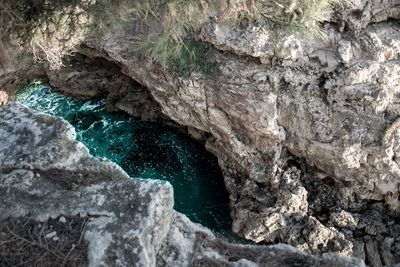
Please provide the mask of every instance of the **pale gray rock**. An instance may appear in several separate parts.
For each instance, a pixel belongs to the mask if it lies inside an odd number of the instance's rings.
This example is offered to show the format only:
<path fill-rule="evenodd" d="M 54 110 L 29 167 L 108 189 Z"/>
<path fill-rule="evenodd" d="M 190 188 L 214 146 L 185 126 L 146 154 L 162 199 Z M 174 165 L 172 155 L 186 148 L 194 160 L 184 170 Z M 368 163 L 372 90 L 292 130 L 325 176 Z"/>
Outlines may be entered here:
<path fill-rule="evenodd" d="M 331 254 L 325 254 L 321 257 L 314 257 L 295 249 L 291 246 L 282 244 L 267 246 L 258 246 L 235 244 L 230 243 L 217 238 L 209 231 L 200 226 L 189 221 L 185 216 L 175 213 L 173 217 L 173 222 L 165 242 L 160 251 L 157 266 L 185 266 L 188 261 L 190 266 L 220 266 L 253 267 L 262 266 L 266 267 L 281 266 L 365 266 L 363 262 L 358 259 L 343 257 Z"/>
<path fill-rule="evenodd" d="M 72 216 L 78 214 L 83 217 L 90 217 L 84 237 L 88 242 L 88 256 L 90 266 L 154 266 L 157 252 L 168 230 L 172 214 L 173 200 L 172 188 L 170 184 L 157 181 L 128 180 L 127 174 L 117 165 L 109 161 L 93 158 L 85 146 L 75 140 L 75 131 L 68 123 L 59 118 L 33 112 L 20 104 L 13 104 L 0 109 L 0 167 L 1 221 L 11 217 L 25 216 L 29 215 L 39 220 L 44 220 L 62 215 Z M 83 187 L 76 191 L 68 190 L 51 181 L 57 179 L 54 176 L 87 174 L 107 177 L 107 180 L 116 180 Z M 59 172 L 49 172 L 55 169 Z M 41 173 L 39 178 L 35 173 Z"/>
<path fill-rule="evenodd" d="M 212 47 L 219 73 L 216 78 L 207 80 L 195 73 L 188 80 L 178 76 L 149 60 L 144 60 L 135 53 L 135 30 L 132 26 L 106 34 L 99 40 L 86 40 L 80 52 L 91 57 L 102 57 L 121 66 L 124 72 L 147 88 L 165 115 L 181 125 L 196 129 L 211 136 L 205 146 L 217 156 L 224 173 L 226 187 L 230 194 L 234 231 L 255 242 L 279 240 L 314 253 L 333 251 L 348 255 L 362 255 L 359 237 L 355 238 L 354 222 L 347 227 L 333 217 L 330 223 L 330 214 L 351 211 L 370 218 L 364 211 L 371 201 L 385 203 L 391 208 L 381 210 L 393 222 L 399 207 L 400 168 L 397 157 L 400 151 L 398 94 L 400 87 L 400 46 L 398 1 L 364 1 L 348 2 L 326 21 L 324 27 L 327 33 L 327 40 L 312 40 L 307 37 L 283 33 L 276 42 L 273 28 L 249 24 L 244 27 L 232 27 L 216 23 L 206 24 L 197 36 Z M 325 197 L 312 200 L 309 183 L 332 181 L 339 189 L 329 185 Z M 298 161 L 305 172 L 288 185 L 284 178 L 291 160 Z M 378 221 L 380 226 L 371 221 L 362 228 L 361 235 L 378 234 L 390 231 L 386 221 Z M 331 242 L 319 242 L 313 233 L 324 233 Z M 376 232 L 377 228 L 387 230 Z"/>
<path fill-rule="evenodd" d="M 192 135 L 204 141 L 206 148 L 216 155 L 222 168 L 227 189 L 230 194 L 234 231 L 247 238 L 257 242 L 285 242 L 302 250 L 318 254 L 333 252 L 365 258 L 368 264 L 376 264 L 375 257 L 379 254 L 381 261 L 388 265 L 400 262 L 399 193 L 400 189 L 399 142 L 400 40 L 399 28 L 400 10 L 398 0 L 351 0 L 344 3 L 323 25 L 327 34 L 327 40 L 313 40 L 307 37 L 285 33 L 275 34 L 275 29 L 267 25 L 248 24 L 244 27 L 230 27 L 225 24 L 212 23 L 203 27 L 196 37 L 209 44 L 219 71 L 214 79 L 204 79 L 197 73 L 186 79 L 138 55 L 135 45 L 137 38 L 142 38 L 137 21 L 111 32 L 98 39 L 87 39 L 78 52 L 90 57 L 83 75 L 79 73 L 71 74 L 71 81 L 82 78 L 98 70 L 90 68 L 90 60 L 104 59 L 127 76 L 141 84 L 141 88 L 128 89 L 117 83 L 108 83 L 119 89 L 107 91 L 110 105 L 136 116 L 147 107 L 150 115 L 155 110 L 151 103 L 155 103 L 164 115 L 184 127 L 188 127 Z M 79 86 L 63 81 L 76 68 L 72 67 L 53 79 L 54 84 L 62 83 L 66 93 L 80 95 Z M 104 80 L 96 77 L 104 72 L 104 68 L 89 78 L 97 83 L 96 91 Z M 363 239 L 369 235 L 378 241 L 372 245 Z"/>
<path fill-rule="evenodd" d="M 60 222 L 66 221 L 65 217 L 78 215 L 88 219 L 83 235 L 88 245 L 88 258 L 89 266 L 233 266 L 291 266 L 295 264 L 305 266 L 338 266 L 361 267 L 366 266 L 362 260 L 329 254 L 318 257 L 302 252 L 288 245 L 256 246 L 232 244 L 214 236 L 212 232 L 173 210 L 173 192 L 170 183 L 153 180 L 130 179 L 122 169 L 110 161 L 93 158 L 82 144 L 75 140 L 75 130 L 63 119 L 35 112 L 20 104 L 9 104 L 0 108 L 0 222 L 11 217 L 29 216 L 39 221 L 59 218 Z M 66 188 L 62 181 L 66 179 L 74 179 L 81 174 L 97 176 L 97 180 L 91 180 L 92 184 L 82 185 L 72 190 Z M 47 239 L 57 240 L 57 233 L 53 231 L 46 234 Z"/>
<path fill-rule="evenodd" d="M 338 213 L 331 213 L 330 216 L 330 220 L 333 225 L 337 227 L 344 228 L 348 228 L 352 230 L 353 230 L 357 227 L 358 223 L 358 218 L 352 214 L 346 211 L 343 210 Z"/>

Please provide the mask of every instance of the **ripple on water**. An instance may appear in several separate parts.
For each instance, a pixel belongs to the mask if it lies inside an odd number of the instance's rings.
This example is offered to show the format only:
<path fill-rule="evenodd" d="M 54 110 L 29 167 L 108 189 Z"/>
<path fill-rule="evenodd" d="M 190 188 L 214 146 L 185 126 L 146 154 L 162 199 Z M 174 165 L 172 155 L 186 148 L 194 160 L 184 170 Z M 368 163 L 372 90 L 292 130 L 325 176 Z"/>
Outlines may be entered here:
<path fill-rule="evenodd" d="M 175 209 L 185 214 L 193 221 L 198 222 L 214 230 L 221 232 L 229 232 L 231 221 L 229 213 L 229 197 L 223 182 L 223 178 L 215 157 L 204 149 L 202 145 L 170 127 L 157 123 L 139 121 L 123 113 L 107 113 L 104 109 L 104 100 L 84 101 L 69 98 L 52 91 L 48 87 L 38 86 L 28 95 L 19 100 L 32 108 L 42 112 L 61 117 L 68 121 L 75 127 L 77 134 L 77 139 L 86 145 L 94 156 L 107 158 L 119 164 L 130 176 L 148 179 L 160 179 L 169 181 L 174 186 L 175 200 Z"/>

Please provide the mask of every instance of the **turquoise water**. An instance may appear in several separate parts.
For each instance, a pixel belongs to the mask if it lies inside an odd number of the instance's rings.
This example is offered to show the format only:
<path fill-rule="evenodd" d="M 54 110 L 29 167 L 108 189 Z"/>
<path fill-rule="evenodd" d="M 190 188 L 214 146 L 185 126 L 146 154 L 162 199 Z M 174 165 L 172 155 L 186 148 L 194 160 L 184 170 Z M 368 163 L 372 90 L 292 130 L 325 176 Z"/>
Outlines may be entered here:
<path fill-rule="evenodd" d="M 132 177 L 137 177 L 147 179 L 159 179 L 168 181 L 173 185 L 175 197 L 175 209 L 185 214 L 192 220 L 219 232 L 229 232 L 231 221 L 229 213 L 229 197 L 223 182 L 223 178 L 215 157 L 204 149 L 203 145 L 189 138 L 185 135 L 172 128 L 159 123 L 155 123 L 139 121 L 123 113 L 109 113 L 104 110 L 105 100 L 85 101 L 69 98 L 55 92 L 44 86 L 36 86 L 34 90 L 29 90 L 19 97 L 19 101 L 34 109 L 45 113 L 62 117 L 75 127 L 77 134 L 77 139 L 86 145 L 94 156 L 107 158 L 117 163 Z"/>

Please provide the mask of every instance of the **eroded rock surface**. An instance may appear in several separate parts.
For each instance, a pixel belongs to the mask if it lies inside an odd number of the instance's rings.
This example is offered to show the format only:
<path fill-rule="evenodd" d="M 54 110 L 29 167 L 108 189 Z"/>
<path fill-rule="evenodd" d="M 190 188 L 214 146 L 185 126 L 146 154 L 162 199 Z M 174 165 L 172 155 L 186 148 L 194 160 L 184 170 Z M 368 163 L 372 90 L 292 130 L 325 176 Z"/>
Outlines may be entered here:
<path fill-rule="evenodd" d="M 399 162 L 400 140 L 399 130 L 400 48 L 400 9 L 398 0 L 347 0 L 324 24 L 328 40 L 320 41 L 280 32 L 277 39 L 276 30 L 266 25 L 244 24 L 239 27 L 230 27 L 225 24 L 206 24 L 196 37 L 209 45 L 220 73 L 211 79 L 205 79 L 195 72 L 188 80 L 138 55 L 136 38 L 144 39 L 137 24 L 131 23 L 107 33 L 101 39 L 87 40 L 78 51 L 90 59 L 76 59 L 76 64 L 68 65 L 58 73 L 48 72 L 52 83 L 67 94 L 89 97 L 107 94 L 110 105 L 136 116 L 147 114 L 141 111 L 150 105 L 149 114 L 157 110 L 181 125 L 188 126 L 192 134 L 205 141 L 207 148 L 217 156 L 224 173 L 225 183 L 230 195 L 234 231 L 247 238 L 257 242 L 285 242 L 302 250 L 317 254 L 333 252 L 360 257 L 372 266 L 388 265 L 400 262 L 399 212 L 400 170 Z M 90 67 L 98 58 L 114 66 L 110 68 Z M 120 83 L 121 78 L 129 80 L 128 84 Z M 140 89 L 130 78 L 141 84 Z"/>
<path fill-rule="evenodd" d="M 154 100 L 150 93 L 142 86 L 121 72 L 121 70 L 117 65 L 113 64 L 106 60 L 99 58 L 91 59 L 79 54 L 73 57 L 66 57 L 64 60 L 65 67 L 55 70 L 47 68 L 46 72 L 49 79 L 49 83 L 60 92 L 81 99 L 107 98 L 107 106 L 108 110 L 121 110 L 132 116 L 146 120 L 157 120 L 162 116 L 160 107 Z"/>
<path fill-rule="evenodd" d="M 362 260 L 327 254 L 317 258 L 286 245 L 264 246 L 255 246 L 231 244 L 215 237 L 210 231 L 199 225 L 193 223 L 183 215 L 173 210 L 173 194 L 171 184 L 159 181 L 130 179 L 123 170 L 112 162 L 93 158 L 82 144 L 76 141 L 74 129 L 63 119 L 34 112 L 21 104 L 10 104 L 0 108 L 0 222 L 12 217 L 30 217 L 43 222 L 51 218 L 58 218 L 62 224 L 66 217 L 78 215 L 87 219 L 86 228 L 82 231 L 88 244 L 88 255 L 89 266 L 213 266 L 217 265 L 232 266 L 292 266 L 297 263 L 306 266 L 365 266 Z M 64 180 L 72 180 L 77 183 L 77 187 L 71 189 L 64 186 Z M 91 184 L 84 184 L 86 178 L 95 176 Z M 58 234 L 52 232 L 45 236 L 53 238 Z"/>
<path fill-rule="evenodd" d="M 394 230 L 398 225 L 400 170 L 398 159 L 399 148 L 398 115 L 398 92 L 400 88 L 400 62 L 399 1 L 347 1 L 324 25 L 328 38 L 324 42 L 282 33 L 277 43 L 273 28 L 251 24 L 234 28 L 218 24 L 205 25 L 197 37 L 208 43 L 215 56 L 215 64 L 219 70 L 217 77 L 205 79 L 195 73 L 189 79 L 185 79 L 154 63 L 141 57 L 136 53 L 135 42 L 141 32 L 133 24 L 106 34 L 99 40 L 86 40 L 79 52 L 93 58 L 101 57 L 120 66 L 123 72 L 147 88 L 165 115 L 181 125 L 190 127 L 195 132 L 207 133 L 206 147 L 216 155 L 224 172 L 226 186 L 231 196 L 231 204 L 234 223 L 233 230 L 243 236 L 257 242 L 286 242 L 306 251 L 319 254 L 328 251 L 361 257 L 374 266 L 400 262 L 397 247 L 400 240 Z M 369 232 L 371 222 L 367 211 L 376 207 L 383 216 L 378 228 L 386 230 Z M 326 190 L 320 198 L 315 196 L 315 191 Z M 301 162 L 293 166 L 290 161 Z M 322 188 L 316 189 L 314 183 Z"/>
<path fill-rule="evenodd" d="M 1 221 L 9 217 L 32 216 L 40 220 L 45 220 L 50 217 L 55 218 L 63 214 L 86 216 L 91 218 L 84 236 L 89 243 L 88 258 L 91 266 L 111 265 L 118 259 L 118 266 L 153 266 L 155 262 L 155 255 L 168 229 L 172 211 L 173 201 L 172 189 L 170 184 L 154 181 L 127 180 L 128 176 L 120 167 L 113 163 L 93 158 L 84 145 L 75 141 L 75 130 L 64 120 L 42 114 L 37 114 L 22 105 L 16 104 L 0 109 L 0 166 L 1 178 L 0 189 L 2 197 L 1 204 Z M 95 176 L 98 182 L 105 179 L 110 181 L 89 186 L 73 191 L 64 188 L 60 182 L 73 178 L 69 176 L 76 176 L 75 181 L 84 181 L 89 176 Z M 130 250 L 137 250 L 134 254 Z"/>

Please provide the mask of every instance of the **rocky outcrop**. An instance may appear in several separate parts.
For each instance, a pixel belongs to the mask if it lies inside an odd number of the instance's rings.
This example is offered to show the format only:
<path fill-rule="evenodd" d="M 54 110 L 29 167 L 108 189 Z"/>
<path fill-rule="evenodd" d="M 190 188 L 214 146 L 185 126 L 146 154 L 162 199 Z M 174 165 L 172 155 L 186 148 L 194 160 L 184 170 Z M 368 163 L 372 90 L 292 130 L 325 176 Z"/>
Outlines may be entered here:
<path fill-rule="evenodd" d="M 192 135 L 204 140 L 207 148 L 217 156 L 224 173 L 225 183 L 230 195 L 234 231 L 247 238 L 257 242 L 285 242 L 302 250 L 317 254 L 333 252 L 360 257 L 372 266 L 388 265 L 400 262 L 399 199 L 400 189 L 398 95 L 400 87 L 400 38 L 398 22 L 400 16 L 398 0 L 362 0 L 346 1 L 324 24 L 328 39 L 323 41 L 313 40 L 282 32 L 278 33 L 267 25 L 245 24 L 235 28 L 222 24 L 207 24 L 195 36 L 209 45 L 219 71 L 212 79 L 206 79 L 197 73 L 185 78 L 137 54 L 136 37 L 142 38 L 140 28 L 128 23 L 123 27 L 107 33 L 99 39 L 87 39 L 78 50 L 90 59 L 78 58 L 60 72 L 48 72 L 51 82 L 62 91 L 76 96 L 95 97 L 108 95 L 110 107 L 121 109 L 137 117 L 147 113 L 158 114 L 159 110 L 170 119 L 188 128 Z"/>
<path fill-rule="evenodd" d="M 211 79 L 206 79 L 195 73 L 188 79 L 175 75 L 169 70 L 139 56 L 135 47 L 135 36 L 140 34 L 138 27 L 128 24 L 124 27 L 105 34 L 100 40 L 86 40 L 78 51 L 91 58 L 102 58 L 119 66 L 122 72 L 146 88 L 166 116 L 183 126 L 188 126 L 195 136 L 207 136 L 206 147 L 216 155 L 224 172 L 225 182 L 231 198 L 233 230 L 246 238 L 259 242 L 286 242 L 306 251 L 319 254 L 327 251 L 359 256 L 375 266 L 400 262 L 399 250 L 398 219 L 400 173 L 399 163 L 398 108 L 400 35 L 398 30 L 399 8 L 397 1 L 362 0 L 346 2 L 326 23 L 327 40 L 319 41 L 283 33 L 276 39 L 275 29 L 249 24 L 236 29 L 220 24 L 205 25 L 196 37 L 209 44 L 220 73 Z M 126 94 L 119 107 L 125 111 L 135 106 L 135 99 L 131 102 Z"/>
<path fill-rule="evenodd" d="M 12 217 L 30 217 L 43 223 L 50 218 L 58 219 L 60 223 L 65 223 L 67 218 L 77 215 L 87 219 L 87 223 L 83 231 L 83 235 L 88 245 L 87 249 L 89 266 L 213 266 L 217 265 L 236 266 L 291 266 L 295 263 L 304 266 L 366 266 L 359 260 L 327 254 L 321 257 L 311 256 L 286 245 L 256 246 L 232 244 L 215 237 L 210 231 L 199 225 L 193 223 L 183 215 L 173 210 L 173 193 L 170 183 L 153 180 L 130 179 L 123 170 L 112 162 L 93 158 L 82 144 L 76 141 L 74 129 L 62 119 L 33 112 L 19 103 L 0 107 L 0 222 Z M 74 180 L 75 188 L 67 188 L 63 182 Z M 56 241 L 57 231 L 45 235 Z M 95 177 L 90 184 L 84 184 L 88 177 Z"/>
<path fill-rule="evenodd" d="M 111 111 L 121 110 L 132 116 L 146 120 L 154 121 L 163 117 L 159 105 L 154 100 L 148 90 L 127 76 L 123 74 L 118 66 L 100 58 L 91 59 L 79 54 L 73 57 L 66 57 L 64 60 L 64 67 L 57 70 L 47 68 L 46 72 L 49 79 L 49 83 L 61 93 L 81 99 L 107 98 L 107 109 Z"/>
<path fill-rule="evenodd" d="M 28 55 L 28 59 L 21 60 L 21 64 L 19 69 L 13 69 L 6 72 L 2 72 L 0 67 L 0 106 L 6 104 L 11 101 L 14 101 L 18 90 L 27 85 L 35 81 L 48 82 L 48 79 L 43 64 L 34 64 Z"/>

